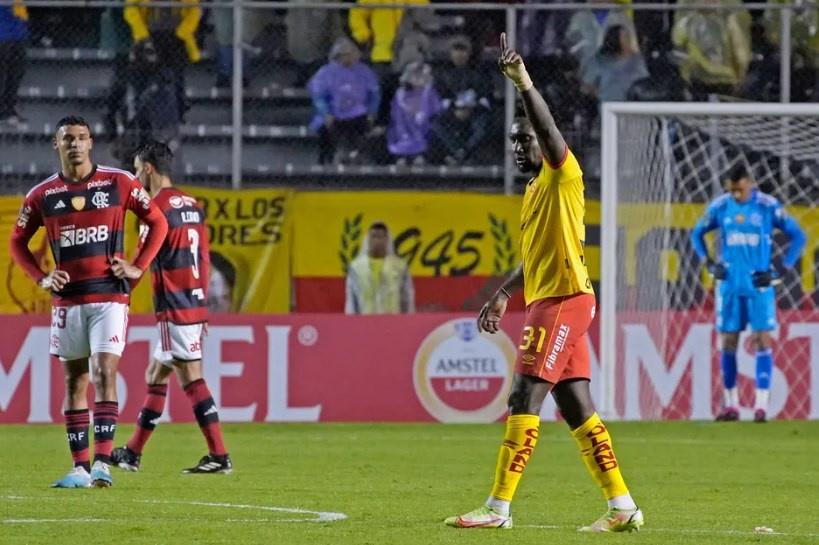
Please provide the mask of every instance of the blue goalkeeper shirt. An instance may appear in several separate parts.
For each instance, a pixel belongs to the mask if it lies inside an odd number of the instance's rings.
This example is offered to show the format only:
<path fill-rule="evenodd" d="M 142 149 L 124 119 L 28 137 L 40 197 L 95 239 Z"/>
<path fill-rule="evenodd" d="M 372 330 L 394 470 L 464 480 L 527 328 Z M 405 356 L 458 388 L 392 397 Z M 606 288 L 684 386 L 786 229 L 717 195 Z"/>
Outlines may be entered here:
<path fill-rule="evenodd" d="M 694 249 L 701 259 L 709 257 L 704 234 L 715 229 L 719 229 L 719 257 L 714 259 L 725 265 L 728 271 L 727 278 L 721 283 L 720 290 L 738 295 L 752 296 L 758 293 L 752 282 L 752 273 L 759 271 L 769 271 L 771 267 L 773 234 L 775 228 L 785 233 L 789 240 L 788 247 L 783 259 L 783 266 L 792 268 L 801 254 L 805 244 L 805 234 L 796 221 L 790 217 L 776 198 L 754 189 L 749 200 L 741 203 L 736 201 L 731 194 L 722 195 L 710 203 L 704 215 L 693 228 L 692 237 Z"/>

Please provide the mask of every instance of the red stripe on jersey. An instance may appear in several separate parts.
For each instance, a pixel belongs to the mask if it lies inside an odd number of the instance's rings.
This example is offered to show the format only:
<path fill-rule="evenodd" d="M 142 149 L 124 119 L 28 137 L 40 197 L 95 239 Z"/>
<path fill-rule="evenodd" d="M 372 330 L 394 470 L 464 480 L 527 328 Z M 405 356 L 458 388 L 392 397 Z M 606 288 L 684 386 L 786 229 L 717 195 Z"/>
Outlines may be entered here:
<path fill-rule="evenodd" d="M 151 266 L 155 313 L 158 320 L 168 321 L 178 324 L 188 324 L 206 322 L 208 315 L 207 303 L 209 251 L 208 234 L 204 221 L 205 217 L 204 212 L 193 197 L 175 188 L 162 188 L 154 197 L 154 201 L 167 220 L 169 228 L 161 249 Z M 143 229 L 143 236 L 148 232 Z"/>

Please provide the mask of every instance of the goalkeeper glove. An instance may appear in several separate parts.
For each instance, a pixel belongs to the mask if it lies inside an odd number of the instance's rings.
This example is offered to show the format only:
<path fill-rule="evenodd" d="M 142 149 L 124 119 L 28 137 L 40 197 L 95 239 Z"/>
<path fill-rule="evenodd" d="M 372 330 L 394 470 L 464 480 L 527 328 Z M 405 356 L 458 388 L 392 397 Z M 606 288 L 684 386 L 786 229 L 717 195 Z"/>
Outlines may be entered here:
<path fill-rule="evenodd" d="M 776 271 L 770 270 L 766 271 L 757 271 L 752 274 L 752 282 L 755 288 L 766 288 L 772 285 L 775 280 L 779 278 L 779 276 Z"/>
<path fill-rule="evenodd" d="M 716 262 L 710 259 L 708 259 L 706 266 L 710 274 L 717 280 L 724 280 L 728 277 L 728 272 L 727 268 L 724 264 Z"/>

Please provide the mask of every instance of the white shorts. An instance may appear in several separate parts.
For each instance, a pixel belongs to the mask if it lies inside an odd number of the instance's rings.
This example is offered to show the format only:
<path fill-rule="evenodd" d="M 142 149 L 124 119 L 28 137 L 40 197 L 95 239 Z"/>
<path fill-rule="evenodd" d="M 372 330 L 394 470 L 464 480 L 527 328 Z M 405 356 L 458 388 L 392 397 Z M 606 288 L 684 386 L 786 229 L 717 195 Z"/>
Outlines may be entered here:
<path fill-rule="evenodd" d="M 172 366 L 174 360 L 182 362 L 200 360 L 202 356 L 201 343 L 204 327 L 203 323 L 184 325 L 160 320 L 157 324 L 160 340 L 154 351 L 153 358 L 166 366 Z"/>
<path fill-rule="evenodd" d="M 104 352 L 121 356 L 125 346 L 128 317 L 128 305 L 123 303 L 109 302 L 100 302 L 61 307 L 52 307 L 52 320 L 50 332 L 50 353 L 59 357 L 64 361 L 87 358 L 96 353 Z"/>

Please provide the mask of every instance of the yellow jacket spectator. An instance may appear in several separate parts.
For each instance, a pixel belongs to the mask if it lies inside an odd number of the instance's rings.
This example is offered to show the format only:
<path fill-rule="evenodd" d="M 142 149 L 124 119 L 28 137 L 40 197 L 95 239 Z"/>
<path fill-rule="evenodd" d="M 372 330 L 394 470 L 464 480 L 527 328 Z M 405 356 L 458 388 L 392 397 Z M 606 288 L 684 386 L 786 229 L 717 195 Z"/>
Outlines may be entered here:
<path fill-rule="evenodd" d="M 391 0 L 358 0 L 357 4 L 362 7 L 349 9 L 349 25 L 352 36 L 356 42 L 365 47 L 369 46 L 370 60 L 375 63 L 390 63 L 393 58 L 393 46 L 405 8 L 375 8 L 371 6 L 386 5 L 400 3 L 408 6 L 429 4 L 429 0 L 405 0 L 398 2 Z"/>
<path fill-rule="evenodd" d="M 382 222 L 373 222 L 369 228 L 367 236 L 359 254 L 348 266 L 346 282 L 346 293 L 345 314 L 393 314 L 414 312 L 414 290 L 407 264 L 403 259 L 395 255 L 388 227 Z"/>
<path fill-rule="evenodd" d="M 172 32 L 184 45 L 188 60 L 193 63 L 201 60 L 201 53 L 195 37 L 202 14 L 199 0 L 179 0 L 185 7 L 150 7 L 151 0 L 126 0 L 123 16 L 130 26 L 135 44 L 147 39 L 156 32 Z"/>
<path fill-rule="evenodd" d="M 671 38 L 676 49 L 686 56 L 681 65 L 681 74 L 693 87 L 708 88 L 718 92 L 730 92 L 744 80 L 751 57 L 750 38 L 750 15 L 746 9 L 719 10 L 677 10 Z M 741 5 L 741 0 L 710 1 L 716 6 Z M 703 4 L 702 0 L 680 0 L 679 4 Z"/>
<path fill-rule="evenodd" d="M 783 4 L 790 4 L 794 6 L 791 22 L 791 33 L 794 52 L 805 65 L 814 68 L 819 68 L 819 0 L 770 0 L 770 3 Z M 777 46 L 781 45 L 781 9 L 770 9 L 765 11 L 764 22 L 766 36 L 771 43 Z"/>

